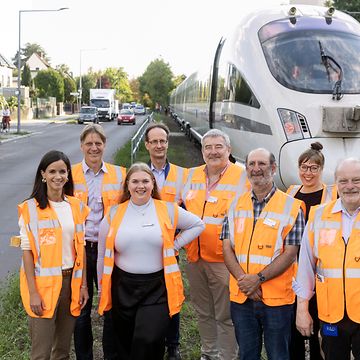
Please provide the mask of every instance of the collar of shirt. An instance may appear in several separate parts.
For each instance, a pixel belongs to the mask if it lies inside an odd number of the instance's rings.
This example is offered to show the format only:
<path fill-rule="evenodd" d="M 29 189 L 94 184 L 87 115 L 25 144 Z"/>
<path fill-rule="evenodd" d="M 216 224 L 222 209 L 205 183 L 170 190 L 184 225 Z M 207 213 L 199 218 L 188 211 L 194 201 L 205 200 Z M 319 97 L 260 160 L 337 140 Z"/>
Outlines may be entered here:
<path fill-rule="evenodd" d="M 87 171 L 92 171 L 92 170 L 86 163 L 84 159 L 82 161 L 82 166 L 84 174 L 87 173 L 89 172 Z M 105 172 L 103 173 L 108 173 L 108 171 L 106 167 L 104 162 L 102 162 L 102 165 L 98 172 L 98 173 L 94 174 L 96 175 L 101 171 Z"/>
<path fill-rule="evenodd" d="M 156 172 L 160 174 L 162 172 L 166 172 L 167 168 L 169 165 L 168 161 L 166 159 L 166 163 L 165 164 L 160 170 L 158 169 L 150 162 L 150 167 L 153 172 Z"/>
<path fill-rule="evenodd" d="M 206 179 L 206 187 L 207 191 L 206 192 L 207 196 L 206 197 L 208 198 L 210 193 L 216 186 L 219 182 L 226 171 L 230 165 L 230 163 L 228 160 L 227 164 L 221 172 L 216 182 L 215 182 L 209 186 L 209 178 L 207 168 L 207 166 L 205 166 L 203 171 L 204 171 Z"/>
<path fill-rule="evenodd" d="M 358 214 L 360 211 L 360 207 L 359 207 L 355 210 L 354 214 L 351 215 L 346 209 L 343 204 L 341 200 L 341 198 L 338 198 L 332 210 L 332 213 L 336 213 L 341 211 L 344 214 L 349 217 L 355 218 Z"/>
<path fill-rule="evenodd" d="M 340 198 L 338 198 L 332 210 L 332 213 L 342 212 L 342 234 L 343 238 L 345 241 L 347 243 L 351 233 L 354 221 L 358 214 L 360 210 L 360 207 L 356 209 L 356 211 L 351 215 L 346 209 L 343 205 L 343 204 Z"/>
<path fill-rule="evenodd" d="M 150 168 L 153 173 L 156 180 L 157 185 L 159 190 L 161 191 L 163 187 L 170 169 L 170 165 L 168 161 L 166 159 L 166 162 L 163 168 L 159 170 L 151 163 L 149 164 Z"/>
<path fill-rule="evenodd" d="M 274 183 L 270 191 L 264 198 L 261 202 L 261 203 L 266 202 L 264 203 L 268 203 L 270 199 L 274 194 L 277 189 Z M 255 193 L 252 190 L 251 192 L 251 196 L 252 200 L 257 202 L 260 203 L 257 198 Z"/>

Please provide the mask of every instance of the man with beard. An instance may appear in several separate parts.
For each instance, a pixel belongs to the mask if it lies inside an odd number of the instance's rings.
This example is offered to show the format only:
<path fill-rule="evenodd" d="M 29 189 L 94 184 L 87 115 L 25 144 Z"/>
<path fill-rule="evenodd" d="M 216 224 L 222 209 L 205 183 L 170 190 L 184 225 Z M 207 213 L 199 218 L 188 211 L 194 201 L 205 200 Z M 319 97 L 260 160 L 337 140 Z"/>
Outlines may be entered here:
<path fill-rule="evenodd" d="M 313 322 L 309 312 L 309 301 L 314 294 L 315 287 L 322 340 L 321 346 L 327 360 L 350 360 L 351 351 L 355 359 L 360 359 L 360 313 L 359 309 L 360 289 L 360 244 L 359 237 L 360 221 L 359 217 L 360 203 L 360 159 L 349 158 L 339 163 L 335 171 L 335 182 L 338 188 L 339 199 L 315 208 L 310 211 L 309 220 L 305 229 L 300 252 L 298 273 L 294 287 L 298 297 L 297 304 L 296 327 L 304 337 L 313 333 Z"/>
<path fill-rule="evenodd" d="M 205 165 L 190 169 L 188 178 L 183 191 L 183 199 L 187 210 L 192 212 L 202 218 L 206 226 L 201 235 L 189 244 L 186 248 L 188 263 L 186 267 L 186 271 L 190 286 L 191 299 L 198 317 L 198 323 L 201 341 L 201 360 L 221 359 L 228 360 L 238 359 L 237 352 L 237 346 L 233 326 L 230 315 L 228 284 L 229 280 L 229 273 L 224 263 L 221 243 L 219 236 L 223 220 L 233 199 L 239 196 L 246 190 L 247 183 L 246 174 L 243 168 L 229 162 L 229 157 L 231 149 L 229 136 L 217 129 L 211 129 L 202 137 L 202 152 Z"/>
<path fill-rule="evenodd" d="M 231 316 L 234 324 L 237 341 L 240 347 L 240 360 L 261 360 L 262 334 L 264 333 L 265 348 L 269 359 L 285 360 L 289 359 L 289 347 L 295 295 L 292 289 L 292 281 L 295 274 L 295 262 L 304 226 L 304 215 L 301 209 L 301 201 L 293 198 L 276 188 L 273 180 L 276 169 L 275 156 L 265 149 L 260 148 L 250 152 L 246 159 L 246 170 L 252 189 L 233 202 L 223 225 L 222 233 L 224 257 L 225 263 L 231 273 L 230 284 Z"/>

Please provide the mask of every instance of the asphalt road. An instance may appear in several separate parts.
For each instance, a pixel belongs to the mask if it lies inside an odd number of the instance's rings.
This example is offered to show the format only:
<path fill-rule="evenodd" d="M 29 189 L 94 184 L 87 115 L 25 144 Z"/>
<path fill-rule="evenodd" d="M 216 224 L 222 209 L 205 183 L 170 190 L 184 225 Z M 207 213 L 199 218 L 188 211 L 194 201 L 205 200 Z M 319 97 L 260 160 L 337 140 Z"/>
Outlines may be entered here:
<path fill-rule="evenodd" d="M 42 156 L 48 151 L 53 149 L 60 150 L 68 155 L 72 164 L 83 160 L 79 145 L 79 135 L 85 125 L 71 124 L 64 122 L 34 122 L 22 125 L 22 131 L 31 131 L 32 135 L 28 137 L 22 137 L 12 141 L 0 144 L 0 269 L 0 281 L 4 279 L 10 272 L 17 271 L 20 265 L 21 249 L 8 246 L 10 237 L 19 233 L 17 222 L 17 205 L 30 195 L 37 166 Z M 142 116 L 137 119 L 137 125 L 118 126 L 116 121 L 102 124 L 107 135 L 107 141 L 104 159 L 108 162 L 113 162 L 113 156 L 119 148 L 123 146 L 135 133 L 146 118 Z"/>

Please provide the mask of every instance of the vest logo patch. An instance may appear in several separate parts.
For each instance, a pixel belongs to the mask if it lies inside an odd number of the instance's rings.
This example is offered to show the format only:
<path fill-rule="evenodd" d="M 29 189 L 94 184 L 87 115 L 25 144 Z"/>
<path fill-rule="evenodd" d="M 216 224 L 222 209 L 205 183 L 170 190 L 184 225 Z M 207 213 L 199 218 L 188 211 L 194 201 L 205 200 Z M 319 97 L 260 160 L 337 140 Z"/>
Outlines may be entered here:
<path fill-rule="evenodd" d="M 336 237 L 336 229 L 320 229 L 319 236 L 319 244 L 323 246 L 330 246 L 334 244 Z"/>
<path fill-rule="evenodd" d="M 46 229 L 39 229 L 39 239 L 40 245 L 52 245 L 56 243 L 56 240 L 55 229 L 48 228 Z"/>
<path fill-rule="evenodd" d="M 197 191 L 195 190 L 189 190 L 186 196 L 186 200 L 191 200 L 195 198 L 196 196 Z"/>

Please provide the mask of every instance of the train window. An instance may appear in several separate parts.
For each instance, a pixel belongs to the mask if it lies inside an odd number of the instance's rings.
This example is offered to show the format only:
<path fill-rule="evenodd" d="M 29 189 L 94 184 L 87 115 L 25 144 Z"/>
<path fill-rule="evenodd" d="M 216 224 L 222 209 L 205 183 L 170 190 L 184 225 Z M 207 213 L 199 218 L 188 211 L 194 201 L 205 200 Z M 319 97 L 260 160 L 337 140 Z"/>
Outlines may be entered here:
<path fill-rule="evenodd" d="M 241 75 L 238 69 L 234 65 L 229 63 L 224 66 L 224 68 L 219 68 L 219 75 L 217 85 L 217 92 L 216 101 L 224 101 L 237 102 L 246 105 L 258 108 L 261 106 L 245 80 Z"/>
<path fill-rule="evenodd" d="M 287 26 L 289 22 L 284 20 L 273 22 L 266 25 L 259 31 L 259 37 L 269 69 L 276 80 L 288 88 L 302 92 L 315 93 L 332 93 L 337 82 L 341 79 L 341 92 L 351 94 L 360 93 L 360 56 L 360 44 L 359 29 L 344 28 L 344 23 L 334 18 L 331 24 L 326 25 L 324 18 L 317 18 L 305 19 L 299 18 L 295 25 Z"/>

